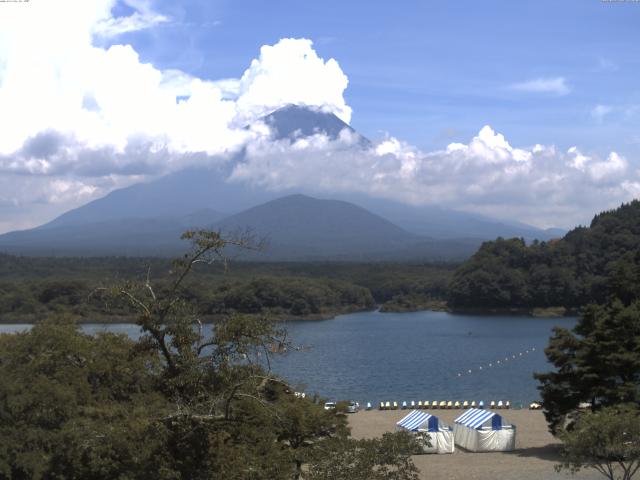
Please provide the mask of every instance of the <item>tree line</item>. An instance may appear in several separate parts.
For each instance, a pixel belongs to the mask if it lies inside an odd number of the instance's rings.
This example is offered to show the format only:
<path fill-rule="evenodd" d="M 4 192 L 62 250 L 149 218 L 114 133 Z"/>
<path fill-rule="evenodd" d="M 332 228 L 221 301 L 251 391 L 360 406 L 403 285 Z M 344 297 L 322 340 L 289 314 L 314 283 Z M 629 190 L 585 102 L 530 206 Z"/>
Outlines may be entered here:
<path fill-rule="evenodd" d="M 575 472 L 589 467 L 609 479 L 631 480 L 640 469 L 640 267 L 640 202 L 634 201 L 617 209 L 596 215 L 589 228 L 576 228 L 559 241 L 548 244 L 535 244 L 528 247 L 517 241 L 500 240 L 486 247 L 471 263 L 479 266 L 493 256 L 499 266 L 490 273 L 495 281 L 482 298 L 488 305 L 497 305 L 506 297 L 512 296 L 523 305 L 562 305 L 581 308 L 577 324 L 571 329 L 555 328 L 545 353 L 554 369 L 536 374 L 543 403 L 544 413 L 551 431 L 563 441 L 561 462 L 557 468 Z M 462 303 L 468 300 L 464 290 L 473 286 L 474 280 L 465 281 L 466 272 L 480 274 L 468 264 L 455 275 Z M 555 283 L 541 272 L 556 272 Z"/>
<path fill-rule="evenodd" d="M 448 303 L 453 309 L 476 308 L 502 309 L 507 308 L 563 307 L 574 311 L 590 303 L 605 303 L 616 297 L 627 302 L 640 294 L 640 201 L 633 201 L 614 210 L 604 212 L 595 216 L 589 227 L 579 227 L 569 232 L 564 238 L 547 242 L 534 242 L 528 245 L 521 239 L 501 239 L 484 243 L 476 253 L 456 270 L 448 289 Z"/>
<path fill-rule="evenodd" d="M 454 269 L 449 265 L 375 264 L 324 263 L 258 264 L 235 262 L 227 272 L 222 265 L 198 265 L 181 287 L 182 294 L 202 307 L 207 321 L 229 312 L 257 315 L 268 315 L 275 319 L 298 318 L 318 318 L 356 311 L 372 309 L 377 305 L 383 305 L 385 310 L 416 310 L 435 300 L 444 301 L 447 286 Z M 144 279 L 148 276 L 162 290 L 169 285 L 171 264 L 164 259 L 142 258 L 35 258 L 0 255 L 0 279 L 0 321 L 7 323 L 16 322 L 37 322 L 50 315 L 67 313 L 78 317 L 83 321 L 105 321 L 126 319 L 130 312 L 115 302 L 106 303 L 93 293 L 96 289 L 114 282 L 125 280 L 131 281 Z"/>

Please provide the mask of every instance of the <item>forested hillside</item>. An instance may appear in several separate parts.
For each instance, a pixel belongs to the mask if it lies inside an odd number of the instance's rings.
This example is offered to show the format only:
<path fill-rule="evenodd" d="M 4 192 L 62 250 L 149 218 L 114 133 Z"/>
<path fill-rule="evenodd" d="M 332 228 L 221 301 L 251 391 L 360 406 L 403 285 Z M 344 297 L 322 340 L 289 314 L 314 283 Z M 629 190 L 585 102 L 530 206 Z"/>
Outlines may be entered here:
<path fill-rule="evenodd" d="M 534 242 L 527 246 L 522 239 L 501 239 L 484 243 L 476 254 L 458 268 L 449 287 L 448 298 L 449 305 L 454 309 L 477 308 L 499 309 L 504 308 L 527 308 L 560 306 L 571 309 L 578 308 L 589 303 L 603 303 L 615 296 L 626 302 L 640 294 L 640 201 L 635 200 L 614 210 L 604 212 L 595 216 L 589 227 L 579 227 L 569 232 L 564 238 L 547 242 Z"/>
<path fill-rule="evenodd" d="M 201 311 L 207 319 L 231 312 L 269 316 L 274 319 L 303 318 L 326 318 L 337 314 L 370 309 L 379 304 L 386 310 L 415 310 L 443 303 L 454 266 L 446 264 L 419 264 L 385 263 L 367 264 L 345 263 L 255 263 L 233 262 L 227 272 L 220 264 L 198 266 L 183 287 L 183 295 L 192 302 L 201 305 Z M 52 314 L 71 313 L 84 322 L 120 320 L 128 316 L 127 306 L 104 302 L 98 289 L 149 277 L 161 287 L 165 286 L 172 264 L 166 259 L 113 257 L 95 258 L 46 258 L 0 255 L 0 323 L 37 322 Z"/>

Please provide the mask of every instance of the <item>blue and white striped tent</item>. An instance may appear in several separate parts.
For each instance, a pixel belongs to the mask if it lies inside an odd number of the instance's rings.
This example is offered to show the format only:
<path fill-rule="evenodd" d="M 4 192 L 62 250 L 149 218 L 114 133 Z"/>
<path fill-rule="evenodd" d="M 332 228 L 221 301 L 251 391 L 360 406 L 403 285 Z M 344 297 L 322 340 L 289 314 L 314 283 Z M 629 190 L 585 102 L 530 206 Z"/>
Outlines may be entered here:
<path fill-rule="evenodd" d="M 438 418 L 424 411 L 413 410 L 396 424 L 398 428 L 406 429 L 412 432 L 416 432 L 418 441 L 422 444 L 422 449 L 424 453 L 453 453 L 454 449 L 454 438 L 452 428 L 445 426 L 440 426 Z M 428 438 L 428 445 L 426 441 L 420 442 L 426 434 Z"/>
<path fill-rule="evenodd" d="M 426 426 L 426 430 L 434 432 L 438 432 L 438 418 L 428 413 L 415 410 L 413 410 L 406 416 L 397 423 L 397 426 L 410 431 L 417 431 L 424 428 Z"/>
<path fill-rule="evenodd" d="M 488 420 L 492 419 L 492 430 L 500 430 L 502 426 L 502 417 L 495 412 L 481 409 L 470 409 L 454 420 L 454 423 L 460 424 L 470 428 L 481 428 Z"/>
<path fill-rule="evenodd" d="M 504 425 L 501 416 L 495 412 L 481 409 L 470 409 L 454 420 L 454 431 L 455 443 L 464 448 L 470 451 L 476 452 L 495 451 L 509 451 L 515 449 L 515 426 L 511 425 Z"/>

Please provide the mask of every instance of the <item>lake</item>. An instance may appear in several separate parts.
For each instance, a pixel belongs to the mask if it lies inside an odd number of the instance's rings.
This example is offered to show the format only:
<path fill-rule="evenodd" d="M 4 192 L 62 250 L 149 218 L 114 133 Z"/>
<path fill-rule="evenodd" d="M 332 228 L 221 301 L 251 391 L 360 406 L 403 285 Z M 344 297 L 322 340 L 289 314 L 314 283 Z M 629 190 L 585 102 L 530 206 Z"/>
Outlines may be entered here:
<path fill-rule="evenodd" d="M 360 402 L 438 400 L 485 400 L 510 400 L 512 405 L 527 404 L 539 398 L 532 372 L 550 370 L 543 351 L 555 325 L 570 328 L 576 323 L 576 318 L 536 318 L 524 316 L 492 315 L 477 316 L 425 311 L 410 313 L 364 312 L 339 316 L 331 320 L 286 322 L 290 341 L 304 349 L 277 356 L 272 361 L 273 370 L 310 394 L 317 393 L 329 399 L 354 399 Z M 140 336 L 137 326 L 130 324 L 92 324 L 81 326 L 88 333 L 107 330 L 126 334 L 133 338 Z M 29 327 L 24 325 L 0 325 L 0 332 L 18 331 Z"/>

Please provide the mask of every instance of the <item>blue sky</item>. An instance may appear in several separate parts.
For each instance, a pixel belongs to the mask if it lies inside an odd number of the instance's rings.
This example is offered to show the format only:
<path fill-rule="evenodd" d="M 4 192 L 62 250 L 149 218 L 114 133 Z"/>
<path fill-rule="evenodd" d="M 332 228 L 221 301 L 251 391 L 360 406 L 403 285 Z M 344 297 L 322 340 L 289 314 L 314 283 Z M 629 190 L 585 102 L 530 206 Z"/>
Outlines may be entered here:
<path fill-rule="evenodd" d="M 351 125 L 372 138 L 386 131 L 424 149 L 439 148 L 451 141 L 466 141 L 485 124 L 490 124 L 518 146 L 540 143 L 569 147 L 574 144 L 603 155 L 611 150 L 635 157 L 640 147 L 640 90 L 637 83 L 640 76 L 640 3 L 625 2 L 602 2 L 597 0 L 517 2 L 493 1 L 348 2 L 331 0 L 322 2 L 276 1 L 192 1 L 155 3 L 155 10 L 171 17 L 174 21 L 114 39 L 131 43 L 145 60 L 161 68 L 175 68 L 209 79 L 240 76 L 261 45 L 274 43 L 285 37 L 310 38 L 320 57 L 336 59 L 350 80 L 345 96 L 354 113 Z M 512 85 L 542 78 L 564 78 L 569 91 L 563 95 L 513 90 Z M 611 111 L 601 118 L 594 111 L 600 104 Z"/>
<path fill-rule="evenodd" d="M 0 232 L 34 226 L 117 189 L 195 165 L 231 162 L 238 151 L 248 152 L 229 179 L 276 191 L 296 189 L 326 197 L 347 191 L 418 205 L 436 205 L 534 224 L 565 227 L 588 222 L 594 213 L 640 196 L 640 54 L 640 2 L 588 0 L 538 1 L 329 1 L 82 0 L 32 0 L 28 2 L 0 2 L 0 180 Z M 335 113 L 373 141 L 371 148 L 357 150 L 349 136 L 333 142 L 322 136 L 282 144 L 260 122 L 262 116 L 289 103 L 297 103 Z"/>

